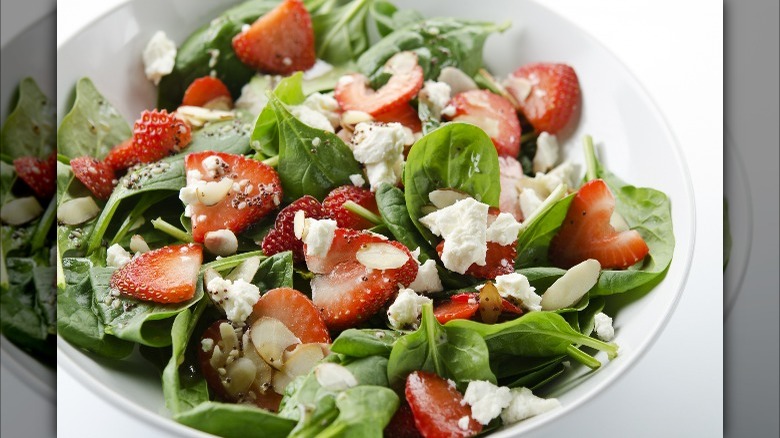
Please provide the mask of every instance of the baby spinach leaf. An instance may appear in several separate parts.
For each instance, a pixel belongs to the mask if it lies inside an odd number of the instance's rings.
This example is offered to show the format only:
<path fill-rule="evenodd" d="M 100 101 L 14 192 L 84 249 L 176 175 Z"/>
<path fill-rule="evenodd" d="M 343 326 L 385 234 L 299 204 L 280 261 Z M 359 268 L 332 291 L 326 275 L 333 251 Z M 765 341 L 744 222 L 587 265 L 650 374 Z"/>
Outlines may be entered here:
<path fill-rule="evenodd" d="M 384 183 L 376 191 L 375 196 L 379 212 L 385 224 L 395 239 L 402 243 L 411 250 L 420 249 L 419 261 L 422 263 L 429 259 L 436 259 L 436 254 L 433 249 L 417 230 L 408 212 L 404 192 L 397 187 Z"/>
<path fill-rule="evenodd" d="M 35 306 L 36 294 L 33 280 L 36 264 L 32 258 L 10 257 L 5 260 L 8 278 L 8 284 L 0 287 L 0 330 L 8 339 L 23 348 L 42 353 L 48 352 L 45 341 L 49 335 L 46 322 Z"/>
<path fill-rule="evenodd" d="M 55 148 L 55 137 L 56 115 L 54 107 L 48 99 L 41 91 L 33 79 L 28 77 L 21 81 L 18 88 L 18 99 L 13 110 L 6 119 L 0 132 L 0 149 L 3 155 L 11 159 L 26 156 L 47 157 Z"/>
<path fill-rule="evenodd" d="M 209 399 L 207 382 L 201 377 L 187 387 L 183 387 L 179 372 L 179 367 L 183 363 L 186 347 L 197 323 L 208 302 L 206 299 L 202 299 L 192 310 L 186 309 L 176 316 L 171 329 L 172 353 L 170 360 L 163 370 L 162 375 L 162 385 L 167 408 L 175 415 L 192 409 Z"/>
<path fill-rule="evenodd" d="M 395 392 L 387 388 L 375 386 L 359 386 L 347 390 L 336 396 L 335 403 L 340 415 L 329 425 L 316 436 L 323 438 L 328 437 L 348 437 L 352 436 L 382 438 L 383 431 L 398 408 L 400 402 Z"/>
<path fill-rule="evenodd" d="M 383 67 L 387 60 L 400 51 L 414 51 L 418 57 L 418 63 L 423 69 L 425 79 L 437 79 L 442 68 L 449 66 L 457 67 L 470 76 L 474 76 L 482 65 L 483 59 L 482 53 L 484 44 L 490 33 L 504 31 L 508 25 L 497 25 L 493 23 L 449 18 L 431 18 L 420 22 L 414 22 L 389 34 L 366 50 L 357 60 L 358 68 L 371 79 L 373 86 L 381 85 L 383 77 Z"/>
<path fill-rule="evenodd" d="M 369 46 L 369 38 L 366 19 L 372 0 L 355 0 L 322 13 L 312 15 L 312 26 L 314 30 L 317 57 L 333 64 L 338 65 L 358 58 Z"/>
<path fill-rule="evenodd" d="M 294 271 L 292 251 L 285 251 L 266 258 L 261 261 L 259 268 L 252 281 L 253 284 L 257 285 L 262 293 L 275 288 L 286 287 L 293 288 L 293 275 Z"/>
<path fill-rule="evenodd" d="M 377 31 L 381 37 L 385 37 L 394 31 L 405 27 L 413 23 L 424 20 L 424 17 L 417 11 L 409 9 L 400 10 L 389 1 L 379 0 L 371 2 L 370 9 L 370 15 L 376 27 Z"/>
<path fill-rule="evenodd" d="M 389 357 L 391 351 L 395 342 L 402 334 L 399 332 L 391 330 L 369 329 L 348 329 L 343 332 L 336 338 L 331 346 L 332 352 L 360 358 L 365 357 L 378 356 Z"/>
<path fill-rule="evenodd" d="M 348 176 L 362 172 L 360 164 L 354 159 L 352 152 L 340 138 L 332 133 L 309 127 L 295 118 L 275 96 L 271 96 L 269 103 L 276 115 L 279 132 L 279 162 L 277 170 L 282 184 L 285 197 L 289 199 L 296 199 L 308 194 L 322 200 L 333 189 L 339 186 L 352 183 Z"/>
<path fill-rule="evenodd" d="M 92 307 L 105 326 L 105 331 L 121 339 L 155 347 L 162 347 L 171 345 L 171 328 L 174 321 L 173 318 L 183 311 L 195 305 L 204 295 L 203 291 L 202 278 L 199 277 L 194 297 L 182 303 L 172 304 L 161 304 L 139 300 L 122 295 L 113 297 L 109 283 L 115 268 L 94 267 L 90 271 L 90 276 L 93 292 Z"/>
<path fill-rule="evenodd" d="M 57 132 L 57 141 L 58 153 L 73 158 L 84 156 L 88 156 L 98 159 L 103 159 L 110 149 L 131 136 L 132 132 L 128 124 L 119 113 L 96 88 L 92 81 L 88 78 L 82 78 L 76 84 L 76 99 L 74 105 L 70 111 L 63 119 Z"/>
<path fill-rule="evenodd" d="M 387 387 L 389 384 L 386 371 L 388 363 L 388 358 L 381 356 L 371 356 L 359 358 L 347 357 L 341 358 L 340 363 L 351 372 L 356 379 L 359 385 L 367 385 Z"/>
<path fill-rule="evenodd" d="M 266 104 L 262 111 L 255 122 L 254 128 L 251 134 L 251 143 L 252 148 L 268 157 L 279 155 L 279 144 L 277 118 L 274 110 L 272 106 Z M 300 104 L 304 101 L 305 97 L 302 90 L 302 73 L 297 73 L 281 80 L 275 88 L 273 94 L 283 103 L 287 105 L 296 105 Z"/>
<path fill-rule="evenodd" d="M 218 122 L 210 123 L 205 126 L 201 129 L 193 132 L 192 137 L 192 141 L 182 153 L 186 155 L 190 153 L 205 151 L 214 151 L 235 154 L 245 154 L 250 151 L 249 140 L 252 125 L 239 112 L 239 116 L 235 119 Z"/>
<path fill-rule="evenodd" d="M 119 359 L 125 357 L 131 353 L 134 347 L 133 343 L 121 340 L 106 333 L 102 322 L 92 310 L 92 287 L 89 274 L 92 264 L 89 260 L 81 258 L 66 258 L 62 261 L 64 269 L 65 286 L 57 289 L 57 330 L 58 334 L 75 346 L 87 350 L 104 357 Z"/>
<path fill-rule="evenodd" d="M 36 294 L 35 298 L 36 308 L 49 335 L 50 334 L 56 334 L 56 271 L 55 267 L 45 266 L 36 266 L 33 270 L 33 282 Z"/>
<path fill-rule="evenodd" d="M 174 419 L 180 423 L 199 430 L 225 438 L 282 438 L 287 436 L 296 424 L 295 422 L 254 406 L 209 401 L 199 405 L 192 409 L 174 415 Z"/>
<path fill-rule="evenodd" d="M 424 136 L 413 145 L 409 153 L 404 171 L 405 200 L 410 218 L 425 239 L 433 245 L 437 240 L 431 232 L 419 222 L 419 218 L 424 216 L 423 207 L 430 205 L 428 194 L 436 189 L 451 188 L 463 191 L 471 195 L 477 200 L 492 206 L 498 206 L 500 188 L 497 152 L 492 142 L 485 132 L 473 125 L 464 123 L 450 123 Z"/>
<path fill-rule="evenodd" d="M 570 195 L 552 204 L 551 208 L 535 217 L 531 221 L 527 226 L 523 228 L 519 234 L 517 244 L 517 257 L 515 261 L 515 267 L 518 269 L 529 267 L 535 267 L 547 264 L 548 260 L 547 254 L 550 242 L 557 232 L 562 224 L 565 218 L 574 195 Z"/>
<path fill-rule="evenodd" d="M 522 357 L 511 355 L 491 354 L 491 369 L 493 369 L 500 382 L 506 382 L 515 380 L 522 376 L 561 362 L 568 356 L 562 355 L 547 357 Z"/>
<path fill-rule="evenodd" d="M 440 325 L 433 314 L 433 308 L 429 303 L 423 306 L 421 325 L 419 329 L 398 339 L 393 346 L 388 363 L 388 378 L 392 387 L 402 386 L 408 374 L 417 370 L 431 371 L 442 377 L 451 379 L 460 384 L 473 380 L 486 380 L 496 383 L 496 378 L 490 370 L 488 348 L 480 334 L 474 331 L 454 326 Z"/>
<path fill-rule="evenodd" d="M 540 369 L 528 373 L 505 385 L 511 388 L 525 387 L 533 390 L 545 384 L 563 373 L 565 369 L 564 365 L 559 362 L 550 364 Z"/>
<path fill-rule="evenodd" d="M 223 81 L 235 98 L 240 94 L 242 88 L 256 72 L 238 59 L 232 47 L 232 38 L 240 32 L 243 25 L 252 23 L 259 17 L 279 5 L 277 0 L 250 0 L 227 10 L 221 15 L 197 30 L 186 39 L 178 49 L 174 69 L 171 74 L 164 76 L 160 82 L 157 107 L 173 111 L 180 105 L 186 88 L 196 79 L 210 74 L 211 70 L 215 71 L 217 77 Z"/>
<path fill-rule="evenodd" d="M 587 307 L 578 313 L 578 323 L 580 330 L 580 332 L 587 336 L 590 336 L 595 326 L 595 315 L 602 311 L 605 305 L 605 297 L 595 297 L 590 300 Z"/>

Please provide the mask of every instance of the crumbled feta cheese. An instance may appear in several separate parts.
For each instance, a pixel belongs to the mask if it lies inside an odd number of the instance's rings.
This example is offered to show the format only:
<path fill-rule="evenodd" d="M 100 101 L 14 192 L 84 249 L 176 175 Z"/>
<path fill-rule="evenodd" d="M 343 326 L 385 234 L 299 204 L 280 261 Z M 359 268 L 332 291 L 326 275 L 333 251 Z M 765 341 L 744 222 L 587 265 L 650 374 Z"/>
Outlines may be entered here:
<path fill-rule="evenodd" d="M 537 194 L 536 191 L 530 188 L 525 188 L 520 191 L 519 200 L 520 208 L 524 218 L 526 220 L 531 217 L 534 212 L 540 207 L 543 201 Z"/>
<path fill-rule="evenodd" d="M 541 310 L 541 297 L 535 293 L 535 288 L 531 286 L 527 278 L 521 274 L 516 272 L 511 274 L 500 275 L 495 278 L 495 285 L 499 293 L 502 297 L 512 299 L 520 302 L 522 307 L 529 311 L 537 311 Z"/>
<path fill-rule="evenodd" d="M 131 237 L 130 242 L 130 250 L 138 253 L 142 253 L 150 251 L 149 247 L 142 236 L 138 234 L 136 234 Z"/>
<path fill-rule="evenodd" d="M 494 242 L 504 246 L 513 244 L 517 239 L 521 226 L 515 219 L 512 214 L 508 213 L 502 212 L 497 217 L 490 226 L 486 229 L 486 238 L 488 242 Z"/>
<path fill-rule="evenodd" d="M 331 391 L 343 391 L 358 385 L 358 381 L 349 369 L 341 365 L 333 363 L 322 363 L 315 367 L 314 372 L 317 382 L 324 388 Z"/>
<path fill-rule="evenodd" d="M 307 106 L 301 105 L 289 107 L 290 113 L 301 122 L 313 128 L 335 133 L 335 130 L 328 118 L 318 111 L 314 110 Z"/>
<path fill-rule="evenodd" d="M 238 243 L 236 235 L 230 229 L 221 229 L 219 230 L 211 231 L 206 233 L 204 239 L 204 246 L 213 254 L 221 256 L 228 256 L 236 253 L 238 248 Z"/>
<path fill-rule="evenodd" d="M 470 419 L 468 416 L 462 416 L 458 421 L 458 427 L 462 430 L 466 431 L 469 429 L 469 425 Z"/>
<path fill-rule="evenodd" d="M 354 174 L 349 176 L 350 180 L 351 181 L 353 185 L 360 187 L 364 186 L 366 183 L 364 178 L 363 175 L 359 174 Z"/>
<path fill-rule="evenodd" d="M 201 346 L 203 351 L 207 353 L 212 351 L 212 350 L 214 346 L 214 340 L 211 338 L 203 338 L 201 341 Z"/>
<path fill-rule="evenodd" d="M 403 159 L 399 157 L 399 160 L 393 163 L 385 162 L 374 163 L 365 165 L 366 175 L 369 181 L 371 191 L 375 191 L 384 183 L 391 185 L 396 185 L 401 179 L 403 172 Z"/>
<path fill-rule="evenodd" d="M 337 225 L 336 221 L 329 219 L 319 220 L 310 218 L 306 218 L 304 227 L 306 231 L 302 238 L 303 241 L 306 246 L 306 255 L 324 257 L 327 253 L 332 243 Z"/>
<path fill-rule="evenodd" d="M 156 85 L 158 85 L 162 77 L 171 73 L 174 67 L 177 52 L 175 43 L 169 39 L 163 31 L 159 31 L 155 33 L 147 44 L 142 54 L 146 77 Z"/>
<path fill-rule="evenodd" d="M 534 177 L 523 177 L 518 182 L 518 186 L 522 189 L 531 189 L 535 191 L 537 196 L 542 200 L 549 196 L 560 184 L 565 184 L 569 187 L 576 187 L 578 178 L 578 169 L 572 162 L 567 161 L 562 163 L 547 173 L 537 172 Z"/>
<path fill-rule="evenodd" d="M 487 381 L 470 381 L 461 404 L 470 404 L 472 413 L 471 416 L 481 424 L 486 425 L 492 420 L 500 415 L 503 409 L 509 405 L 512 400 L 512 396 L 508 387 L 499 387 Z"/>
<path fill-rule="evenodd" d="M 353 154 L 355 159 L 364 164 L 387 162 L 394 163 L 403 152 L 403 148 L 405 141 L 405 136 L 404 127 L 399 123 L 389 123 L 385 124 L 381 123 L 361 122 L 356 125 L 353 136 Z"/>
<path fill-rule="evenodd" d="M 210 178 L 215 179 L 222 176 L 225 172 L 227 168 L 227 164 L 217 155 L 212 155 L 205 158 L 202 162 L 202 166 L 205 171 Z"/>
<path fill-rule="evenodd" d="M 556 136 L 550 134 L 546 132 L 542 132 L 536 140 L 537 149 L 533 159 L 533 168 L 534 172 L 546 172 L 552 168 L 558 160 L 559 148 Z"/>
<path fill-rule="evenodd" d="M 421 218 L 420 222 L 434 234 L 444 238 L 444 245 L 441 258 L 445 267 L 455 272 L 463 274 L 474 263 L 483 267 L 486 263 L 487 242 L 486 238 L 488 206 L 471 198 L 467 198 L 458 201 L 450 206 L 440 209 Z"/>
<path fill-rule="evenodd" d="M 307 70 L 303 72 L 303 80 L 309 80 L 317 78 L 323 76 L 333 70 L 333 66 L 325 61 L 317 58 L 313 66 Z"/>
<path fill-rule="evenodd" d="M 614 329 L 612 323 L 613 322 L 612 318 L 602 312 L 595 315 L 595 323 L 594 330 L 598 338 L 606 342 L 611 341 L 614 337 Z"/>
<path fill-rule="evenodd" d="M 340 126 L 340 106 L 334 97 L 330 95 L 317 92 L 315 92 L 306 97 L 302 105 L 320 113 L 327 118 L 334 129 Z"/>
<path fill-rule="evenodd" d="M 106 265 L 110 267 L 120 268 L 124 266 L 131 261 L 131 254 L 118 244 L 113 244 L 108 248 L 107 252 Z"/>
<path fill-rule="evenodd" d="M 229 320 L 236 326 L 243 326 L 245 321 L 252 311 L 253 307 L 260 298 L 260 292 L 258 287 L 241 279 L 234 281 L 229 280 L 216 276 L 210 280 L 206 286 L 208 291 L 211 293 L 213 301 L 223 308 Z"/>
<path fill-rule="evenodd" d="M 417 275 L 414 280 L 408 287 L 418 293 L 429 292 L 438 292 L 444 290 L 442 283 L 439 276 L 435 260 L 430 259 L 420 265 L 418 261 L 418 270 Z"/>
<path fill-rule="evenodd" d="M 446 82 L 429 81 L 431 80 L 425 82 L 425 83 L 419 94 L 419 99 L 428 106 L 434 118 L 439 119 L 442 112 L 449 102 L 451 97 L 451 88 Z"/>
<path fill-rule="evenodd" d="M 559 402 L 556 398 L 545 399 L 535 396 L 529 388 L 515 388 L 511 390 L 512 399 L 509 405 L 501 415 L 502 420 L 505 425 L 511 424 L 544 413 L 560 406 Z"/>
<path fill-rule="evenodd" d="M 432 303 L 431 299 L 417 294 L 414 290 L 405 288 L 400 290 L 397 297 L 388 309 L 387 314 L 391 326 L 396 329 L 402 329 L 407 328 L 416 329 L 419 325 L 423 305 L 427 303 Z"/>

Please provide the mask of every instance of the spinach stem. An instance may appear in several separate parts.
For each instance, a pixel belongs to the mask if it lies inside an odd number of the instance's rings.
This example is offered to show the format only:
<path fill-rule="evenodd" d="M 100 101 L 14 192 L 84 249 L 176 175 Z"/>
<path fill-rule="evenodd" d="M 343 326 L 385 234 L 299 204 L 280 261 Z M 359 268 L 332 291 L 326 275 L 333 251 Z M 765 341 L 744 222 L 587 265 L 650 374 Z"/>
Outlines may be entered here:
<path fill-rule="evenodd" d="M 218 272 L 223 272 L 229 269 L 231 269 L 237 266 L 247 259 L 254 257 L 259 257 L 262 259 L 266 258 L 262 251 L 253 251 L 251 252 L 243 253 L 228 257 L 218 259 L 202 265 L 201 272 L 204 272 L 209 269 L 213 269 Z"/>
<path fill-rule="evenodd" d="M 599 361 L 593 357 L 583 352 L 574 346 L 570 344 L 567 348 L 567 355 L 573 359 L 592 369 L 597 369 L 602 365 Z"/>
<path fill-rule="evenodd" d="M 522 144 L 537 137 L 537 135 L 535 131 L 530 132 L 525 134 L 522 134 L 520 138 L 520 143 Z"/>
<path fill-rule="evenodd" d="M 271 167 L 276 167 L 278 164 L 279 160 L 279 156 L 278 155 L 271 157 L 261 161 L 263 163 Z"/>
<path fill-rule="evenodd" d="M 67 165 L 70 165 L 70 158 L 62 154 L 57 154 L 57 161 Z"/>
<path fill-rule="evenodd" d="M 593 180 L 598 178 L 598 164 L 596 159 L 595 150 L 592 137 L 589 135 L 585 135 L 583 140 L 584 144 L 584 151 L 587 169 L 585 177 L 587 181 Z"/>
<path fill-rule="evenodd" d="M 343 208 L 349 211 L 370 222 L 375 225 L 384 225 L 384 222 L 382 218 L 369 210 L 361 206 L 353 201 L 347 201 L 343 204 Z"/>
<path fill-rule="evenodd" d="M 531 215 L 522 222 L 520 230 L 520 234 L 531 226 L 536 220 L 540 218 L 550 210 L 554 204 L 566 196 L 567 188 L 566 184 L 560 183 L 553 191 Z"/>
<path fill-rule="evenodd" d="M 178 228 L 173 225 L 168 223 L 164 220 L 159 217 L 151 221 L 154 228 L 167 234 L 176 239 L 180 241 L 189 243 L 192 242 L 192 237 L 187 233 Z"/>

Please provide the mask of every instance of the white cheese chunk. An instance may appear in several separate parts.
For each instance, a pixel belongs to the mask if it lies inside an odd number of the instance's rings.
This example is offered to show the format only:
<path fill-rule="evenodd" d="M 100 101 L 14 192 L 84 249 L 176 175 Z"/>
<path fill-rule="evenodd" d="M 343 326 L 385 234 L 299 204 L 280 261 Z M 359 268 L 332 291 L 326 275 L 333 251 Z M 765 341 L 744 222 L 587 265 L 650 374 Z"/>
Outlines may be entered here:
<path fill-rule="evenodd" d="M 556 408 L 560 407 L 560 403 L 556 398 L 545 399 L 535 396 L 529 388 L 515 388 L 511 390 L 512 400 L 500 416 L 505 425 L 511 424 L 538 415 Z"/>
<path fill-rule="evenodd" d="M 251 313 L 254 306 L 260 298 L 260 292 L 258 287 L 241 279 L 234 281 L 225 279 L 217 275 L 207 282 L 206 288 L 212 296 L 212 300 L 220 306 L 225 312 L 228 320 L 237 326 L 243 326 L 247 318 Z"/>
<path fill-rule="evenodd" d="M 439 276 L 435 260 L 430 259 L 418 266 L 418 270 L 417 275 L 414 280 L 408 287 L 418 293 L 431 292 L 438 292 L 444 290 L 441 280 Z"/>
<path fill-rule="evenodd" d="M 502 211 L 486 230 L 486 238 L 488 242 L 493 242 L 503 246 L 510 245 L 516 241 L 521 227 L 520 223 L 517 222 L 512 214 L 503 212 Z"/>
<path fill-rule="evenodd" d="M 507 407 L 513 399 L 509 388 L 505 387 L 499 387 L 487 381 L 470 381 L 463 398 L 462 404 L 469 404 L 471 407 L 471 416 L 481 424 L 486 425 L 492 420 L 500 415 L 503 409 Z"/>
<path fill-rule="evenodd" d="M 520 191 L 519 200 L 520 208 L 524 218 L 530 218 L 535 211 L 540 207 L 543 201 L 537 194 L 536 191 L 530 188 L 525 188 Z"/>
<path fill-rule="evenodd" d="M 546 172 L 552 168 L 558 160 L 559 152 L 559 147 L 556 136 L 550 134 L 546 132 L 542 132 L 536 140 L 537 149 L 533 159 L 533 168 L 534 172 Z"/>
<path fill-rule="evenodd" d="M 324 257 L 327 253 L 332 243 L 337 225 L 336 221 L 329 219 L 319 220 L 310 218 L 306 218 L 304 227 L 306 231 L 302 237 L 303 242 L 306 246 L 306 254 L 311 256 Z"/>
<path fill-rule="evenodd" d="M 541 310 L 541 297 L 535 293 L 535 288 L 531 286 L 527 278 L 521 274 L 516 272 L 511 274 L 500 275 L 495 278 L 495 285 L 500 295 L 511 300 L 518 301 L 525 310 L 530 311 L 537 311 Z"/>
<path fill-rule="evenodd" d="M 612 323 L 613 322 L 612 318 L 600 311 L 599 313 L 595 315 L 595 323 L 594 330 L 598 338 L 606 342 L 612 341 L 614 337 L 614 329 Z"/>
<path fill-rule="evenodd" d="M 332 128 L 336 128 L 340 126 L 340 106 L 334 97 L 330 95 L 317 92 L 315 92 L 306 97 L 302 105 L 322 114 L 330 123 Z"/>
<path fill-rule="evenodd" d="M 474 263 L 483 267 L 486 263 L 487 242 L 486 238 L 487 226 L 488 206 L 471 198 L 467 198 L 459 201 L 445 208 L 440 209 L 421 218 L 420 222 L 434 234 L 444 238 L 444 244 L 441 258 L 445 267 L 455 272 L 463 274 Z"/>
<path fill-rule="evenodd" d="M 427 105 L 435 119 L 440 119 L 442 112 L 450 101 L 451 97 L 451 88 L 446 82 L 429 81 L 431 80 L 425 82 L 425 83 L 419 94 L 420 101 Z"/>
<path fill-rule="evenodd" d="M 365 186 L 366 182 L 362 174 L 353 174 L 349 176 L 349 178 L 353 185 L 360 187 Z"/>
<path fill-rule="evenodd" d="M 124 266 L 131 261 L 131 254 L 118 244 L 113 244 L 107 249 L 106 265 L 110 267 L 120 268 Z"/>
<path fill-rule="evenodd" d="M 406 140 L 406 134 L 403 126 L 399 123 L 385 123 L 362 122 L 356 125 L 352 139 L 353 153 L 355 159 L 361 163 L 366 164 L 385 162 L 394 163 L 403 152 L 404 144 Z"/>
<path fill-rule="evenodd" d="M 419 325 L 423 305 L 427 303 L 432 303 L 431 299 L 417 294 L 414 290 L 405 288 L 400 290 L 395 300 L 388 309 L 387 314 L 391 326 L 396 329 L 416 329 Z"/>
<path fill-rule="evenodd" d="M 171 73 L 174 67 L 177 52 L 175 43 L 167 37 L 164 31 L 159 31 L 155 33 L 147 44 L 142 54 L 146 77 L 156 85 L 158 85 L 162 77 Z"/>
<path fill-rule="evenodd" d="M 328 118 L 320 112 L 313 109 L 308 106 L 302 105 L 298 105 L 289 107 L 289 112 L 301 122 L 313 128 L 327 131 L 333 133 L 335 130 Z"/>

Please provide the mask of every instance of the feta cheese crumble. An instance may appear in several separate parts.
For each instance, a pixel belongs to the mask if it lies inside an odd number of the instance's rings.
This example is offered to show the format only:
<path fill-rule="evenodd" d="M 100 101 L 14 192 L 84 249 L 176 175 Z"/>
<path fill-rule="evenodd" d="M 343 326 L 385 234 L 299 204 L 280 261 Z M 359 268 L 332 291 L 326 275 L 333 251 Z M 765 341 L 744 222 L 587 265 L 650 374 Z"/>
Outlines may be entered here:
<path fill-rule="evenodd" d="M 488 206 L 471 198 L 467 198 L 458 201 L 450 206 L 440 209 L 420 218 L 420 222 L 434 234 L 445 239 L 441 258 L 445 267 L 455 272 L 462 274 L 474 263 L 480 266 L 486 265 L 487 239 L 487 226 Z"/>
<path fill-rule="evenodd" d="M 353 174 L 349 176 L 349 178 L 353 185 L 360 187 L 364 186 L 366 183 L 364 178 L 363 175 L 359 174 Z"/>
<path fill-rule="evenodd" d="M 337 101 L 332 95 L 315 92 L 306 97 L 304 101 L 301 105 L 309 108 L 321 114 L 326 117 L 334 129 L 340 126 L 340 107 Z"/>
<path fill-rule="evenodd" d="M 216 276 L 210 280 L 206 286 L 207 290 L 211 293 L 212 299 L 215 302 L 226 312 L 227 319 L 237 326 L 243 326 L 245 321 L 252 311 L 254 304 L 260 299 L 260 292 L 257 286 L 248 282 L 243 279 L 238 279 L 233 281 Z"/>
<path fill-rule="evenodd" d="M 488 242 L 493 242 L 503 246 L 510 245 L 516 241 L 521 227 L 520 223 L 516 221 L 512 214 L 508 213 L 502 212 L 496 218 L 486 231 L 486 238 Z"/>
<path fill-rule="evenodd" d="M 512 399 L 512 395 L 509 388 L 505 387 L 499 387 L 487 381 L 470 381 L 462 400 L 461 404 L 470 404 L 472 413 L 470 416 L 483 425 L 487 425 L 492 420 L 500 415 L 503 409 L 510 405 Z"/>
<path fill-rule="evenodd" d="M 546 412 L 561 406 L 559 401 L 555 398 L 545 399 L 535 396 L 529 388 L 515 388 L 511 390 L 512 399 L 508 407 L 506 407 L 501 415 L 501 419 L 505 425 L 511 424 Z"/>
<path fill-rule="evenodd" d="M 155 33 L 147 44 L 142 54 L 142 58 L 145 66 L 145 74 L 149 80 L 158 85 L 162 77 L 171 73 L 174 67 L 177 52 L 175 43 L 167 37 L 164 31 L 159 31 Z"/>
<path fill-rule="evenodd" d="M 291 114 L 301 122 L 313 128 L 322 130 L 333 133 L 335 131 L 328 118 L 320 112 L 313 109 L 308 106 L 302 105 L 297 105 L 289 108 Z"/>
<path fill-rule="evenodd" d="M 356 125 L 351 143 L 354 158 L 359 162 L 365 165 L 366 173 L 372 191 L 376 191 L 379 186 L 383 183 L 394 185 L 398 183 L 402 175 L 404 162 L 403 157 L 404 146 L 407 140 L 407 134 L 405 128 L 399 123 L 385 123 L 361 122 Z"/>
<path fill-rule="evenodd" d="M 458 421 L 458 427 L 462 430 L 466 431 L 469 429 L 469 425 L 470 419 L 468 416 L 462 416 Z"/>
<path fill-rule="evenodd" d="M 110 267 L 120 268 L 124 266 L 131 261 L 132 257 L 131 254 L 118 244 L 113 244 L 107 249 L 106 265 Z"/>
<path fill-rule="evenodd" d="M 541 311 L 541 297 L 535 293 L 535 288 L 531 286 L 526 276 L 516 272 L 508 274 L 500 275 L 495 278 L 495 286 L 501 296 L 508 299 L 520 302 L 522 308 L 528 311 Z"/>
<path fill-rule="evenodd" d="M 428 80 L 425 83 L 419 94 L 419 99 L 428 106 L 432 114 L 435 119 L 440 119 L 442 112 L 449 102 L 451 97 L 451 87 L 447 83 Z"/>
<path fill-rule="evenodd" d="M 612 323 L 613 322 L 612 318 L 602 312 L 595 315 L 595 323 L 594 330 L 598 338 L 606 342 L 612 341 L 614 337 L 614 329 Z"/>
<path fill-rule="evenodd" d="M 536 210 L 540 207 L 543 202 L 543 200 L 537 195 L 536 191 L 530 188 L 525 188 L 520 191 L 519 198 L 519 202 L 521 211 L 525 220 L 531 217 Z"/>
<path fill-rule="evenodd" d="M 438 292 L 444 290 L 441 280 L 439 276 L 435 260 L 430 259 L 421 264 L 418 263 L 418 270 L 417 275 L 414 280 L 408 287 L 418 293 L 429 292 Z"/>
<path fill-rule="evenodd" d="M 533 168 L 534 172 L 546 172 L 552 168 L 558 160 L 559 148 L 556 136 L 550 134 L 546 132 L 542 132 L 536 140 L 537 149 L 533 159 Z"/>
<path fill-rule="evenodd" d="M 427 303 L 432 303 L 431 299 L 417 294 L 414 290 L 405 288 L 400 290 L 397 297 L 388 309 L 387 314 L 391 326 L 396 329 L 416 329 L 419 325 L 423 305 Z"/>
<path fill-rule="evenodd" d="M 304 227 L 306 231 L 301 238 L 306 246 L 306 255 L 313 256 L 324 257 L 327 253 L 332 243 L 337 225 L 336 221 L 331 219 L 318 220 L 310 218 L 306 218 Z"/>

